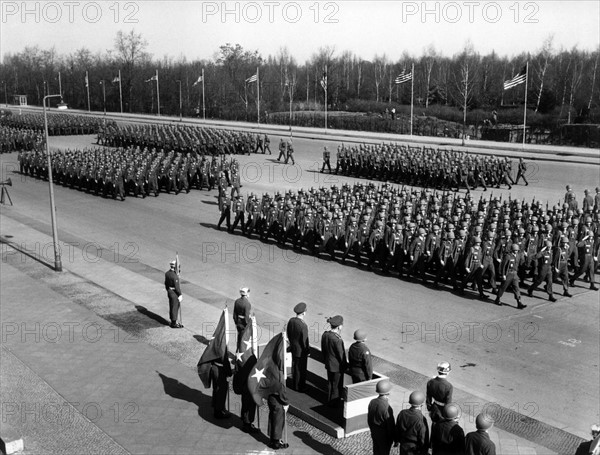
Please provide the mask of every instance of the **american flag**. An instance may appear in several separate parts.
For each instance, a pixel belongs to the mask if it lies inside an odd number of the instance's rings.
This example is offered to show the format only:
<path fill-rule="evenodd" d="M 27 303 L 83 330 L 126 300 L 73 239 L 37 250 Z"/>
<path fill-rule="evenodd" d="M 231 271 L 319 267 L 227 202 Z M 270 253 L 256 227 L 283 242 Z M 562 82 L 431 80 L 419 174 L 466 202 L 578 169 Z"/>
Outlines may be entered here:
<path fill-rule="evenodd" d="M 255 74 L 250 77 L 246 79 L 246 83 L 250 83 L 255 82 L 258 80 L 258 76 L 259 75 Z"/>
<path fill-rule="evenodd" d="M 412 72 L 407 73 L 404 69 L 395 79 L 394 83 L 397 84 L 401 84 L 409 81 L 412 80 Z"/>
<path fill-rule="evenodd" d="M 525 65 L 518 74 L 514 76 L 511 80 L 508 80 L 504 82 L 504 90 L 507 90 L 511 88 L 521 84 L 525 82 L 527 77 L 527 70 Z"/>

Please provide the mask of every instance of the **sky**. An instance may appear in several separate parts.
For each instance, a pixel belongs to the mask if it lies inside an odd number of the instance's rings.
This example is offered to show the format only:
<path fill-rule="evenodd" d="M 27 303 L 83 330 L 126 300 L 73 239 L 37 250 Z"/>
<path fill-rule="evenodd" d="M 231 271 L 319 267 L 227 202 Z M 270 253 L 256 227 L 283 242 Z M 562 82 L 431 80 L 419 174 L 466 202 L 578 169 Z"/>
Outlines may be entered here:
<path fill-rule="evenodd" d="M 600 46 L 600 1 L 593 1 L 275 1 L 222 2 L 218 1 L 84 1 L 79 0 L 26 2 L 1 0 L 0 56 L 21 52 L 25 46 L 54 47 L 59 54 L 68 54 L 85 47 L 96 53 L 112 49 L 117 32 L 134 30 L 148 41 L 148 51 L 156 59 L 186 57 L 188 61 L 213 58 L 221 45 L 226 43 L 239 44 L 246 50 L 258 50 L 263 57 L 277 54 L 284 46 L 301 65 L 322 47 L 331 46 L 337 55 L 349 50 L 366 60 L 384 54 L 392 61 L 398 61 L 404 53 L 419 57 L 427 46 L 433 45 L 438 53 L 449 56 L 459 53 L 469 40 L 477 52 L 484 54 L 494 51 L 502 57 L 538 51 L 551 34 L 555 50 L 574 47 L 590 51 Z"/>

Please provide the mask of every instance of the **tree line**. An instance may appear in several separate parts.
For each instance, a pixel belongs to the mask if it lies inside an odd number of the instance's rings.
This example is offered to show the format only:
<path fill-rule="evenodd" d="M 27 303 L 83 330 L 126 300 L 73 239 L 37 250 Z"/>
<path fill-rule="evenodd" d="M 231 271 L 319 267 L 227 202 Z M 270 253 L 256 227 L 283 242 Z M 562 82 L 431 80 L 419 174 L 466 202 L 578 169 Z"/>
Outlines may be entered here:
<path fill-rule="evenodd" d="M 120 88 L 124 112 L 156 113 L 159 95 L 161 114 L 177 116 L 180 112 L 185 116 L 202 116 L 205 105 L 207 118 L 256 121 L 259 89 L 261 116 L 276 112 L 324 110 L 326 86 L 329 111 L 357 111 L 381 114 L 387 108 L 406 106 L 411 101 L 411 83 L 395 84 L 396 78 L 403 72 L 410 72 L 413 65 L 415 115 L 427 115 L 431 112 L 441 115 L 449 109 L 467 113 L 497 110 L 502 121 L 502 110 L 523 106 L 525 84 L 504 91 L 503 82 L 512 78 L 528 63 L 528 108 L 554 124 L 600 122 L 600 91 L 597 76 L 599 49 L 591 51 L 557 48 L 549 35 L 541 48 L 509 57 L 491 53 L 484 55 L 478 53 L 471 42 L 467 42 L 461 52 L 447 57 L 429 45 L 416 57 L 404 52 L 399 56 L 376 55 L 368 60 L 350 51 L 337 52 L 334 47 L 322 47 L 302 64 L 284 47 L 275 54 L 262 57 L 258 50 L 246 50 L 239 44 L 227 43 L 221 46 L 210 59 L 189 61 L 184 56 L 155 58 L 148 52 L 148 43 L 141 33 L 118 31 L 111 49 L 95 54 L 85 47 L 67 55 L 59 54 L 54 48 L 26 47 L 19 53 L 4 55 L 0 73 L 4 94 L 10 104 L 13 93 L 27 95 L 29 104 L 40 105 L 45 94 L 56 94 L 60 89 L 70 108 L 88 109 L 86 82 L 89 86 L 91 111 L 120 111 Z M 246 82 L 259 68 L 258 82 Z M 153 78 L 157 70 L 160 94 Z M 204 104 L 201 77 L 204 70 Z"/>

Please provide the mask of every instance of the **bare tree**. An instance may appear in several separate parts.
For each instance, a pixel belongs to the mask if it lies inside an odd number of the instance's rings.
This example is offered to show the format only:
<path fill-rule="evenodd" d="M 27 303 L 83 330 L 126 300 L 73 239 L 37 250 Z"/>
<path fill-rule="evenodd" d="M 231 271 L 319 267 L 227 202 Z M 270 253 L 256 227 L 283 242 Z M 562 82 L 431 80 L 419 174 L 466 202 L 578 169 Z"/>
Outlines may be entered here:
<path fill-rule="evenodd" d="M 536 68 L 540 82 L 539 83 L 539 90 L 536 105 L 535 112 L 538 112 L 544 87 L 544 82 L 547 70 L 549 65 L 549 61 L 552 55 L 553 43 L 554 35 L 552 34 L 545 40 L 539 53 Z"/>
<path fill-rule="evenodd" d="M 459 63 L 458 70 L 458 74 L 455 73 L 455 87 L 458 95 L 457 100 L 462 105 L 463 113 L 463 139 L 465 134 L 467 112 L 469 104 L 473 98 L 477 67 L 476 65 L 478 56 L 475 53 L 471 43 L 467 42 L 463 51 L 458 58 Z"/>
<path fill-rule="evenodd" d="M 584 61 L 583 55 L 577 55 L 578 53 L 574 50 L 574 63 L 573 68 L 570 79 L 570 94 L 569 98 L 568 123 L 571 123 L 571 115 L 575 94 L 579 87 L 581 83 L 583 73 Z"/>
<path fill-rule="evenodd" d="M 379 88 L 385 77 L 388 64 L 387 62 L 387 58 L 384 53 L 382 57 L 376 55 L 373 62 L 374 70 L 374 79 L 376 91 L 376 100 L 378 103 L 380 98 L 379 95 Z"/>
<path fill-rule="evenodd" d="M 426 85 L 425 90 L 425 106 L 427 109 L 429 102 L 429 93 L 431 81 L 431 77 L 432 71 L 437 59 L 437 53 L 433 44 L 430 44 L 424 51 L 424 55 L 422 58 L 422 64 L 423 70 L 425 74 Z"/>
<path fill-rule="evenodd" d="M 599 57 L 600 55 L 600 46 L 595 52 L 595 60 L 593 72 L 592 81 L 590 91 L 590 96 L 587 108 L 589 109 L 590 111 L 594 94 L 594 93 L 596 78 Z"/>
<path fill-rule="evenodd" d="M 128 33 L 119 30 L 115 39 L 114 45 L 117 56 L 117 62 L 123 69 L 122 74 L 124 77 L 124 82 L 125 90 L 127 94 L 127 107 L 129 112 L 132 112 L 133 106 L 133 94 L 134 80 L 137 76 L 136 68 L 150 57 L 146 50 L 148 45 L 147 41 L 143 38 L 141 33 L 136 33 L 134 29 Z"/>

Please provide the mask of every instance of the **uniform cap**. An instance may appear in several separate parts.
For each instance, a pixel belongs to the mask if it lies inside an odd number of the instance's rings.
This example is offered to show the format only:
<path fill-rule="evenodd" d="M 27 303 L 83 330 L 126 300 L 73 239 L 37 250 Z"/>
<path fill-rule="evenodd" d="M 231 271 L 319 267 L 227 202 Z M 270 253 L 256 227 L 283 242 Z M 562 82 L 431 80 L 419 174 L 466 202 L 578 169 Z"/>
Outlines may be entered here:
<path fill-rule="evenodd" d="M 367 335 L 365 331 L 360 329 L 357 329 L 354 333 L 354 340 L 359 341 L 365 341 L 367 337 Z"/>
<path fill-rule="evenodd" d="M 446 404 L 442 412 L 444 418 L 448 420 L 453 419 L 460 417 L 460 411 L 457 405 L 450 403 L 451 404 Z"/>
<path fill-rule="evenodd" d="M 341 315 L 338 315 L 328 318 L 327 322 L 329 322 L 332 328 L 335 328 L 343 324 L 343 318 Z"/>
<path fill-rule="evenodd" d="M 296 314 L 300 314 L 306 311 L 307 307 L 306 303 L 302 302 L 301 302 L 296 305 L 295 305 L 294 309 L 293 309 Z"/>
<path fill-rule="evenodd" d="M 485 430 L 489 429 L 493 425 L 493 421 L 490 416 L 480 413 L 482 414 L 477 415 L 476 420 L 476 428 Z"/>
<path fill-rule="evenodd" d="M 242 287 L 241 289 L 240 287 L 240 294 L 243 296 L 247 296 L 249 294 L 250 290 L 250 289 L 246 287 Z"/>
<path fill-rule="evenodd" d="M 409 398 L 409 404 L 417 406 L 422 405 L 425 400 L 425 396 L 423 392 L 419 391 L 416 391 L 412 392 Z"/>
<path fill-rule="evenodd" d="M 389 380 L 385 379 L 380 381 L 379 381 L 376 386 L 376 392 L 381 395 L 388 394 L 391 390 L 392 386 Z"/>
<path fill-rule="evenodd" d="M 171 267 L 174 267 L 176 264 L 176 260 L 171 260 L 173 261 L 169 261 L 171 262 L 169 263 Z"/>

